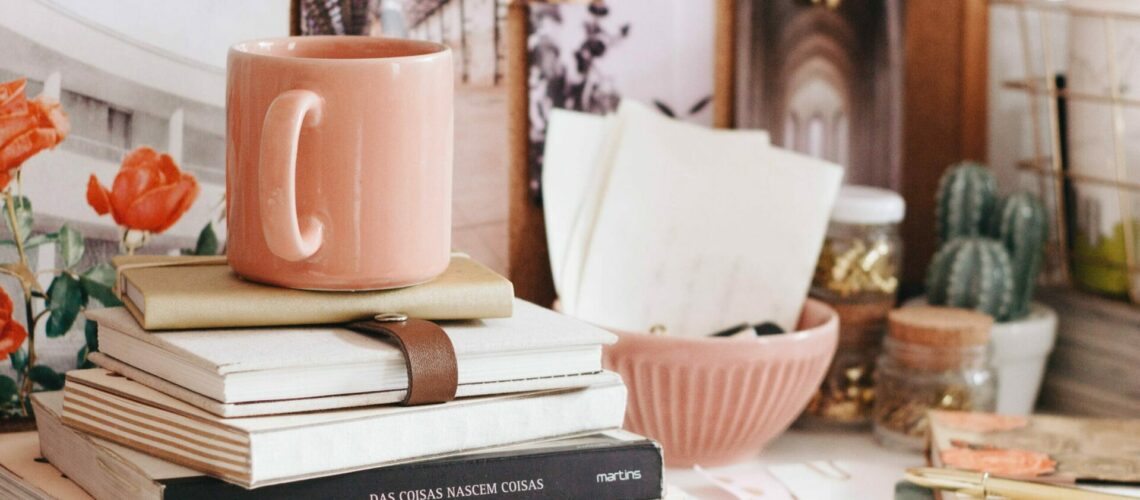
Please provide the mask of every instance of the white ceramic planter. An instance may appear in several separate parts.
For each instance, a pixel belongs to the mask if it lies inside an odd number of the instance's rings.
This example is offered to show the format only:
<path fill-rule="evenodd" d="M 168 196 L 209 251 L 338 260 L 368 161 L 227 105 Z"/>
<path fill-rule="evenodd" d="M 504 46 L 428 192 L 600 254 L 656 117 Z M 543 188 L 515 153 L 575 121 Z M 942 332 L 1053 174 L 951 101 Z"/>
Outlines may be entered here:
<path fill-rule="evenodd" d="M 1026 415 L 1032 412 L 1041 384 L 1047 359 L 1054 345 L 1057 329 L 1057 316 L 1054 310 L 1042 304 L 1034 302 L 1030 307 L 1029 315 L 1019 320 L 995 324 L 991 332 L 991 364 L 997 373 L 998 389 L 996 411 L 1001 414 Z"/>
<path fill-rule="evenodd" d="M 996 373 L 998 390 L 996 405 L 996 413 L 1014 415 L 1028 415 L 1032 412 L 1042 381 L 1047 360 L 1055 343 L 1057 328 L 1057 316 L 1054 310 L 1042 304 L 1035 302 L 1030 305 L 1030 313 L 1023 319 L 995 324 L 991 332 L 991 365 Z M 925 298 L 921 297 L 905 302 L 904 307 L 927 305 Z"/>

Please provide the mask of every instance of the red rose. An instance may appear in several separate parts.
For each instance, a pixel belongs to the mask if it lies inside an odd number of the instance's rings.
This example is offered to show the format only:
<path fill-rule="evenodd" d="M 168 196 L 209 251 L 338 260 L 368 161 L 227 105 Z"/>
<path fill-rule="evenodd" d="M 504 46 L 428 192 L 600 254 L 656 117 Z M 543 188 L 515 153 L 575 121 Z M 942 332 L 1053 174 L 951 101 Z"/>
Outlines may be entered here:
<path fill-rule="evenodd" d="M 13 308 L 13 302 L 6 292 L 0 289 L 0 355 L 6 356 L 17 351 L 25 340 L 28 334 L 24 326 L 12 318 Z"/>
<path fill-rule="evenodd" d="M 29 158 L 43 150 L 53 148 L 65 139 L 69 130 L 69 122 L 62 110 L 59 102 L 42 95 L 27 101 L 24 90 L 27 80 L 20 79 L 0 84 L 0 189 L 6 187 L 15 171 Z"/>
<path fill-rule="evenodd" d="M 173 225 L 190 207 L 196 199 L 199 189 L 194 175 L 181 172 L 169 154 L 160 154 L 148 147 L 140 147 L 126 156 L 110 190 L 101 185 L 94 175 L 90 176 L 86 195 L 88 203 L 100 215 L 111 213 L 117 224 L 132 229 L 161 233 Z"/>

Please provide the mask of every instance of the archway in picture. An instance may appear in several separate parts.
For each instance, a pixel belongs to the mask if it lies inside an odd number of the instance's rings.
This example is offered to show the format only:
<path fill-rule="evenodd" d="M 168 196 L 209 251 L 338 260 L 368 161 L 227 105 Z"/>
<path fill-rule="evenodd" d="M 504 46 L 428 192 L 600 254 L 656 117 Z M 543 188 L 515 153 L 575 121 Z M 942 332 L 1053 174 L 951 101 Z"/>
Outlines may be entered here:
<path fill-rule="evenodd" d="M 797 11 L 778 38 L 779 69 L 774 86 L 777 97 L 774 110 L 782 127 L 774 135 L 782 146 L 849 167 L 858 162 L 850 150 L 852 144 L 859 143 L 852 138 L 852 123 L 859 123 L 858 117 L 862 108 L 853 99 L 854 90 L 857 86 L 853 50 L 856 44 L 855 30 L 849 21 L 832 10 L 824 7 Z"/>
<path fill-rule="evenodd" d="M 842 74 L 826 59 L 818 57 L 804 63 L 791 76 L 788 88 L 792 90 L 785 109 L 784 146 L 809 155 L 846 165 L 849 157 L 848 147 L 850 143 L 847 126 L 850 104 Z M 794 131 L 786 128 L 795 127 Z"/>

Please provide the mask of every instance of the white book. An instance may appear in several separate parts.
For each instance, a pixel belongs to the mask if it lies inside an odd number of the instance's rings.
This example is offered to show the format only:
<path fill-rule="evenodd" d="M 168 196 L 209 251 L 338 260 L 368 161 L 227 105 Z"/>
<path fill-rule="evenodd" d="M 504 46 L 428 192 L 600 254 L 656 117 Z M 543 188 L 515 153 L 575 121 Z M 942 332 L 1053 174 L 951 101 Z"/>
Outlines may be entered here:
<path fill-rule="evenodd" d="M 405 389 L 293 399 L 234 403 L 223 403 L 194 392 L 99 352 L 89 354 L 88 359 L 97 366 L 125 376 L 134 381 L 219 416 L 228 418 L 273 415 L 398 403 L 403 400 L 406 393 Z M 609 376 L 604 372 L 600 371 L 595 373 L 483 383 L 463 384 L 457 387 L 456 398 L 589 386 L 604 380 Z"/>
<path fill-rule="evenodd" d="M 147 385 L 219 415 L 237 416 L 323 409 L 400 401 L 407 388 L 407 371 L 401 350 L 381 338 L 334 326 L 156 331 L 145 331 L 124 308 L 89 311 L 87 317 L 97 322 L 100 351 L 108 358 L 96 357 L 101 365 L 123 373 Z M 517 299 L 512 318 L 440 323 L 452 342 L 457 357 L 459 396 L 465 396 L 582 386 L 593 382 L 589 376 L 601 373 L 601 347 L 617 340 L 613 334 L 582 322 Z"/>
<path fill-rule="evenodd" d="M 409 407 L 385 406 L 276 416 L 222 419 L 103 369 L 69 371 L 65 387 L 62 420 L 67 426 L 225 480 L 249 488 L 300 480 L 544 439 L 559 438 L 619 428 L 625 415 L 626 389 L 616 374 L 609 374 L 606 381 L 590 387 L 457 400 L 446 404 Z"/>
<path fill-rule="evenodd" d="M 62 421 L 63 392 L 37 392 L 32 398 L 39 435 L 39 450 L 26 456 L 27 464 L 42 454 L 56 468 L 55 477 L 64 475 L 98 499 L 224 498 L 228 500 L 286 498 L 295 499 L 324 498 L 367 498 L 369 494 L 387 491 L 407 493 L 425 484 L 462 485 L 465 478 L 478 477 L 482 480 L 502 479 L 517 480 L 523 475 L 545 478 L 547 491 L 564 491 L 557 486 L 573 486 L 585 476 L 577 471 L 549 467 L 546 471 L 534 463 L 559 462 L 549 457 L 588 457 L 630 446 L 645 447 L 648 439 L 631 433 L 618 430 L 578 437 L 538 441 L 462 454 L 437 460 L 364 470 L 326 478 L 294 482 L 251 490 L 245 490 L 196 471 L 65 426 Z M 447 478 L 448 472 L 460 472 Z M 621 497 L 617 492 L 611 498 Z"/>

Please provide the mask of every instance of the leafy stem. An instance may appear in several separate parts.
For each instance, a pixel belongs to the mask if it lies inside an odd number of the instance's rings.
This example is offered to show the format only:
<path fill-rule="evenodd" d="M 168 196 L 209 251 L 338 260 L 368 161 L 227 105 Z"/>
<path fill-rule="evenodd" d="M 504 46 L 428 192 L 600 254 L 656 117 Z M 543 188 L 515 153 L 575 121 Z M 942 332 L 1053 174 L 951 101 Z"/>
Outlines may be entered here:
<path fill-rule="evenodd" d="M 127 255 L 135 255 L 136 250 L 142 248 L 149 242 L 151 235 L 149 231 L 124 228 L 121 240 L 121 245 Z"/>
<path fill-rule="evenodd" d="M 34 315 L 32 302 L 33 294 L 32 283 L 28 282 L 28 276 L 22 276 L 18 273 L 9 271 L 8 274 L 16 275 L 17 279 L 21 286 L 23 293 L 25 313 L 28 322 L 27 329 L 28 333 L 27 342 L 27 348 L 28 358 L 21 375 L 22 381 L 19 393 L 20 406 L 23 416 L 31 416 L 31 410 L 28 406 L 28 396 L 32 392 L 34 383 L 30 375 L 32 367 L 36 364 L 35 336 L 37 321 L 42 315 Z M 12 233 L 19 257 L 19 263 L 24 273 L 31 274 L 25 246 L 24 236 L 15 205 L 16 198 L 12 196 L 11 189 L 6 189 L 4 195 L 7 221 Z"/>
<path fill-rule="evenodd" d="M 23 240 L 15 207 L 14 199 L 10 189 L 4 191 L 6 211 L 6 216 L 8 220 L 9 226 L 12 230 L 13 236 L 17 249 L 19 259 L 22 264 L 27 265 L 28 261 L 25 249 L 25 243 Z"/>

